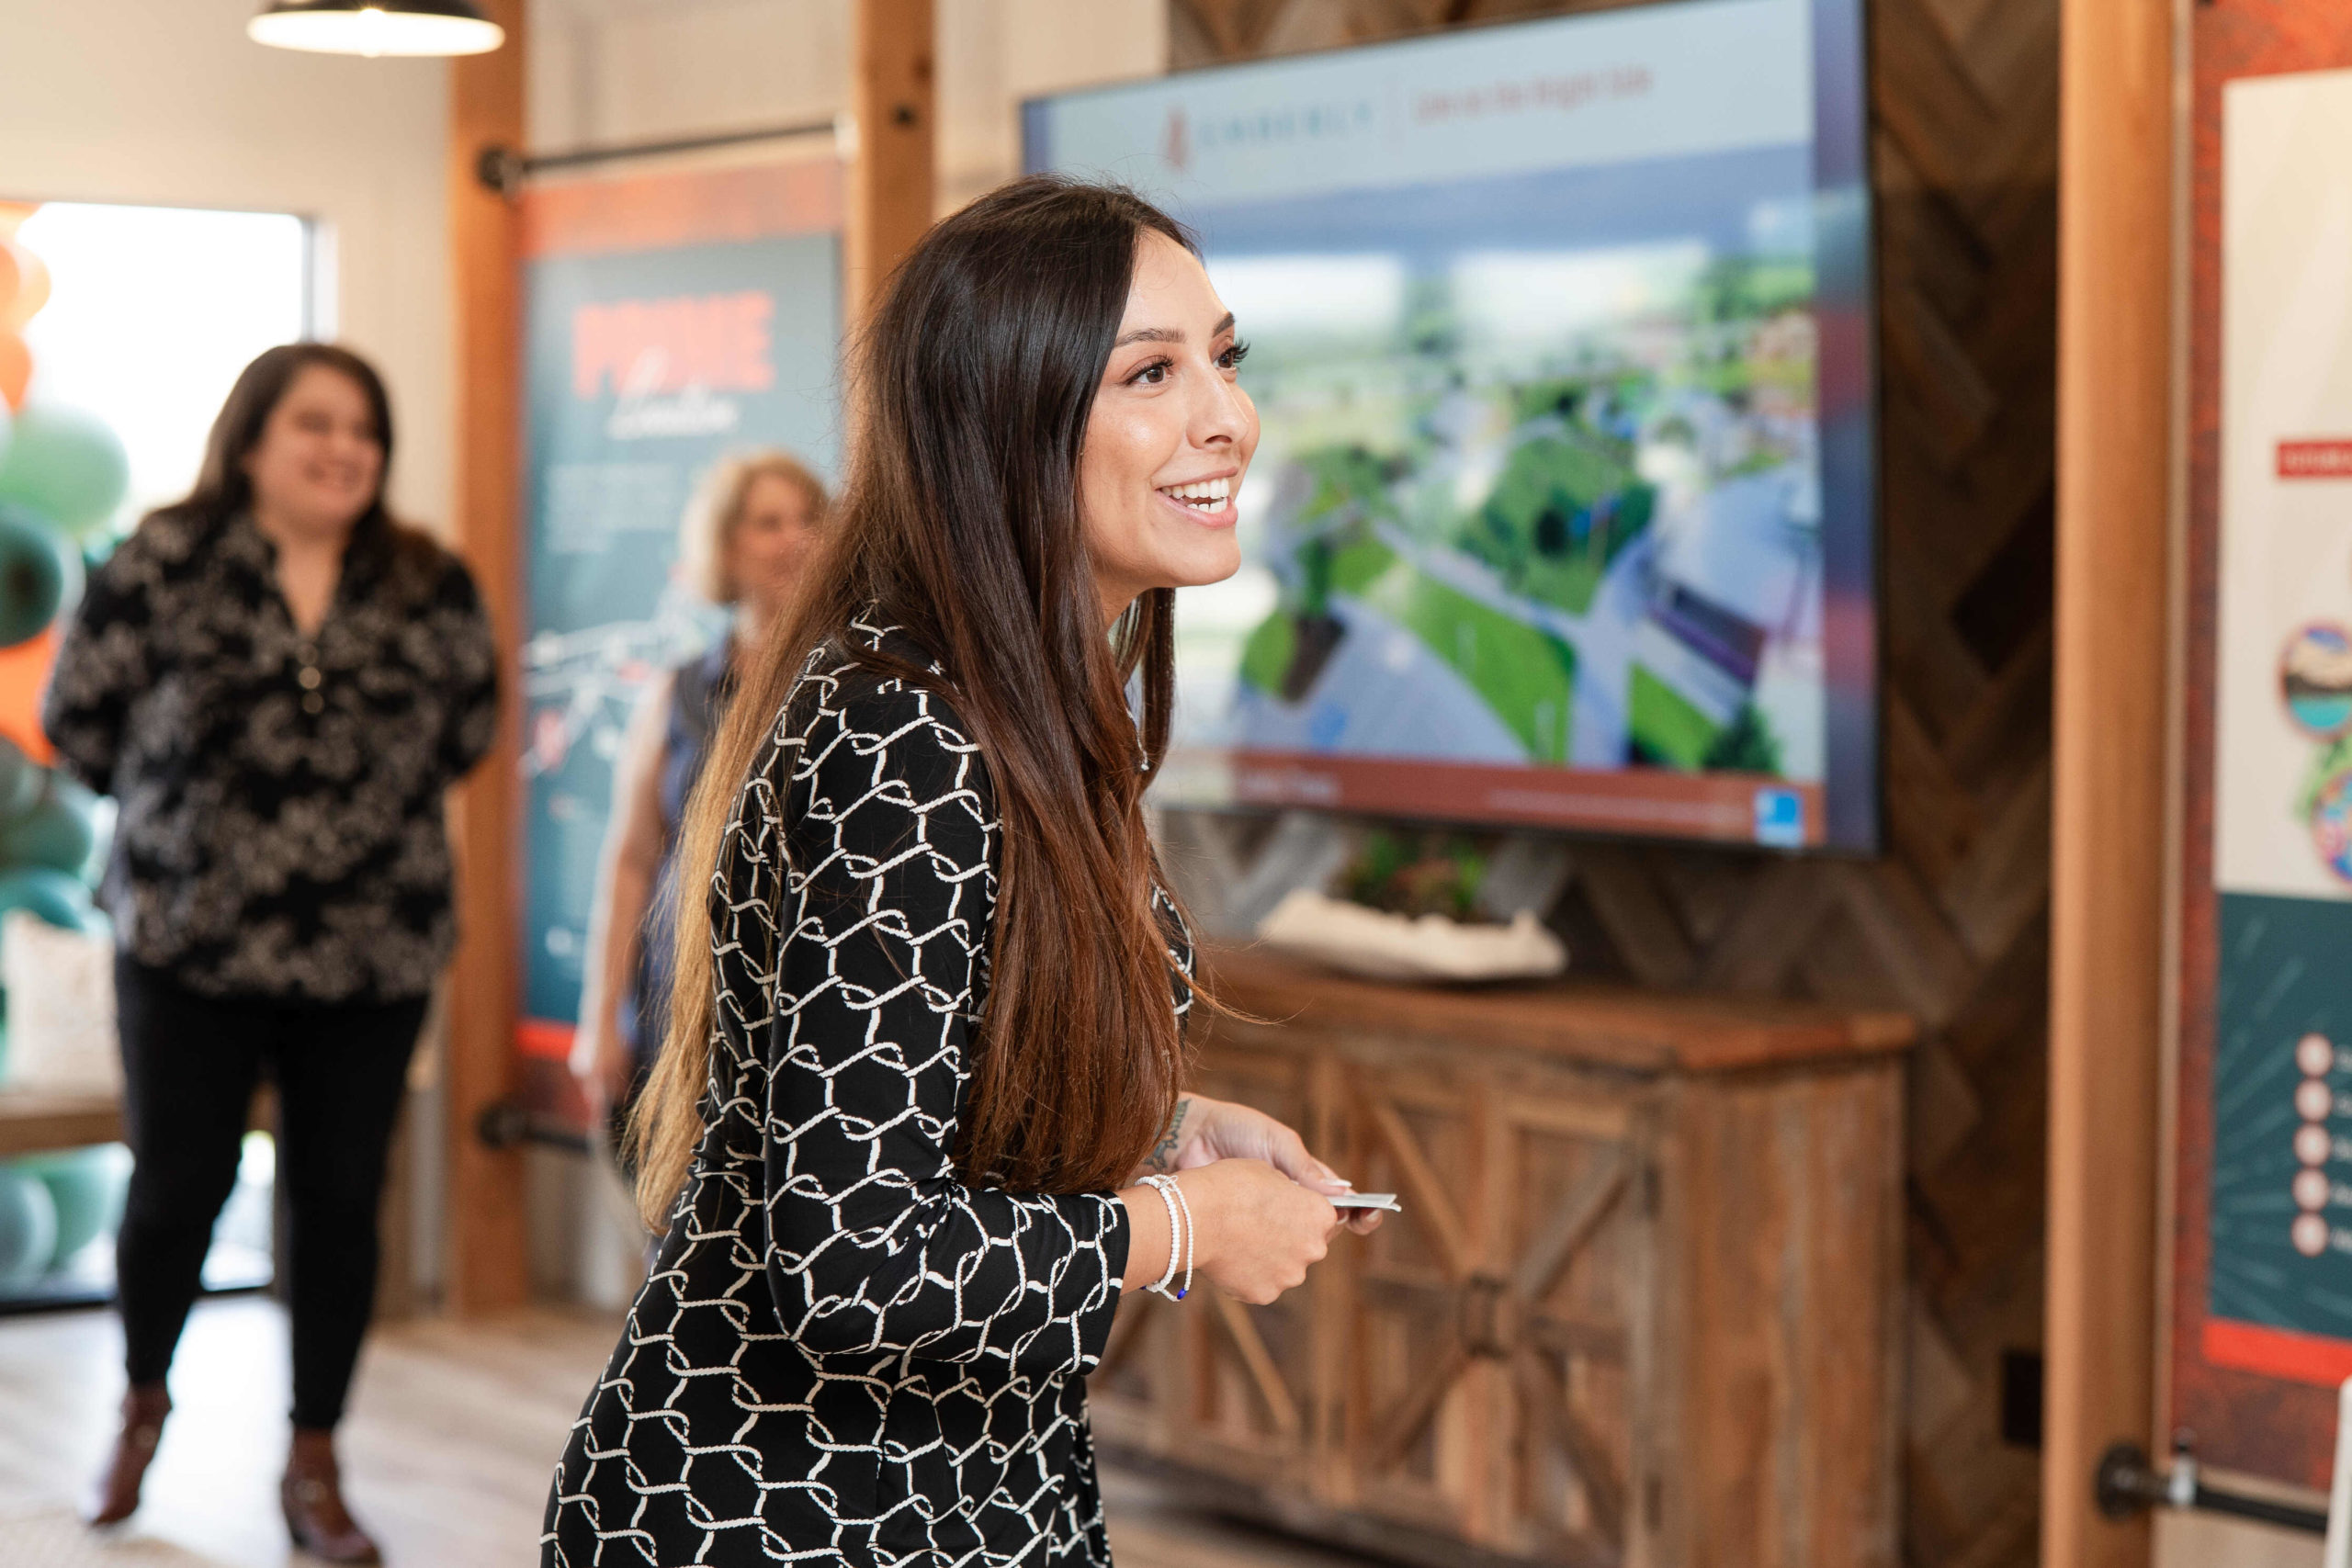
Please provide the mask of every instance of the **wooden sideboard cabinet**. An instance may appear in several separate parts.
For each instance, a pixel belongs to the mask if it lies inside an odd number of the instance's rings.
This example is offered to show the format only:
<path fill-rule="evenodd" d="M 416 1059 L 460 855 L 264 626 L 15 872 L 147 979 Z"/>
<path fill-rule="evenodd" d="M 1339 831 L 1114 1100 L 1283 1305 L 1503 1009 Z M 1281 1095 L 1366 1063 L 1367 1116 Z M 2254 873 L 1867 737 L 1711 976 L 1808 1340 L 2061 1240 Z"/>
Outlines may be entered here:
<path fill-rule="evenodd" d="M 1202 1091 L 1256 1105 L 1289 1122 L 1363 1190 L 1396 1190 L 1404 1209 L 1370 1239 L 1341 1235 L 1302 1289 L 1262 1309 L 1204 1290 L 1182 1303 L 1130 1295 L 1091 1384 L 1094 1427 L 1105 1453 L 1175 1481 L 1204 1502 L 1396 1558 L 1442 1564 L 1522 1562 L 1771 1568 L 1889 1568 L 1895 1562 L 1902 1269 L 1902 1057 L 1914 1026 L 1897 1015 L 1563 986 L 1447 990 L 1357 983 L 1240 951 L 1208 955 L 1220 998 L 1266 1023 L 1196 1017 Z"/>

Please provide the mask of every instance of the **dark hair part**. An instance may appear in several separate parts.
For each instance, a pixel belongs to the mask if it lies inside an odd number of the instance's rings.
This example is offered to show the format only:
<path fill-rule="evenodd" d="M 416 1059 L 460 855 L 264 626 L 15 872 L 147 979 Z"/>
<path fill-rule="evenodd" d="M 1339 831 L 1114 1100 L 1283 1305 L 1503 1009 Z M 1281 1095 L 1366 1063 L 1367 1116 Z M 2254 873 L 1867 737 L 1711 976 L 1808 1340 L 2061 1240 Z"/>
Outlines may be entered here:
<path fill-rule="evenodd" d="M 854 446 L 833 529 L 733 705 L 687 816 L 676 922 L 678 958 L 671 1029 L 631 1134 L 641 1158 L 640 1207 L 662 1229 L 698 1145 L 715 1004 L 706 893 L 737 794 L 808 655 L 869 608 L 939 658 L 944 676 L 868 658 L 904 681 L 942 690 L 974 733 L 993 784 L 1003 855 L 990 943 L 989 992 L 970 1048 L 972 1079 L 956 1157 L 966 1177 L 1023 1190 L 1073 1192 L 1118 1188 L 1139 1167 L 1165 1125 L 1184 1077 L 1184 1042 L 1173 1008 L 1167 936 L 1151 906 L 1157 865 L 1140 807 L 1145 783 L 1166 750 L 1172 695 L 1172 590 L 1145 593 L 1106 635 L 1076 499 L 1080 449 L 1129 293 L 1137 249 L 1148 232 L 1193 247 L 1183 228 L 1128 189 L 1038 175 L 1001 187 L 933 227 L 893 273 L 853 352 Z M 1141 732 L 1125 692 L 1140 672 Z"/>
<path fill-rule="evenodd" d="M 395 445 L 390 399 L 381 377 L 368 361 L 347 348 L 322 343 L 294 343 L 266 349 L 241 372 L 212 424 L 196 485 L 186 498 L 151 513 L 149 517 L 191 521 L 213 528 L 252 507 L 254 492 L 244 462 L 262 439 L 270 417 L 301 372 L 315 366 L 338 372 L 358 387 L 368 404 L 384 460 L 376 495 L 354 525 L 355 540 L 375 535 L 384 539 L 402 565 L 427 566 L 440 559 L 439 547 L 428 535 L 396 522 L 382 499 Z"/>

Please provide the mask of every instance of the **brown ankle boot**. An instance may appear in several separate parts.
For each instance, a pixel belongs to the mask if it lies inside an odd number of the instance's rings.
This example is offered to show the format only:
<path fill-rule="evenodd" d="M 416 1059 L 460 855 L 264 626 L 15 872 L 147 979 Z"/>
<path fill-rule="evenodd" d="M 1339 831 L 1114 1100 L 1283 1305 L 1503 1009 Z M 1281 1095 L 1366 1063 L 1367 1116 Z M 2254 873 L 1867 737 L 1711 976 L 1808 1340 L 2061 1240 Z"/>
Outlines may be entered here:
<path fill-rule="evenodd" d="M 129 1517 L 138 1507 L 143 1477 L 157 1448 L 163 1425 L 172 1406 L 164 1382 L 156 1382 L 129 1387 L 121 1405 L 122 1427 L 112 1458 L 86 1517 L 88 1524 L 97 1527 L 115 1525 Z"/>
<path fill-rule="evenodd" d="M 280 1496 L 290 1536 L 299 1549 L 328 1562 L 370 1564 L 381 1562 L 378 1547 L 354 1519 L 343 1501 L 331 1431 L 296 1428 Z"/>

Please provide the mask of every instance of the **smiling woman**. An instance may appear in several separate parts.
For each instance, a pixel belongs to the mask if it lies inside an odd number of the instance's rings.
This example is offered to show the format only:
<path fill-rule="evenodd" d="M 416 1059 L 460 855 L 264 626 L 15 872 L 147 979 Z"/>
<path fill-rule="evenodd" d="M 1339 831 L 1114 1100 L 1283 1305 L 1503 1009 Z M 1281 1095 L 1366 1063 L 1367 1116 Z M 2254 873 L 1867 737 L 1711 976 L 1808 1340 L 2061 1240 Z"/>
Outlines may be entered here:
<path fill-rule="evenodd" d="M 1259 426 L 1254 406 L 1237 380 L 1246 350 L 1199 261 L 1183 244 L 1161 232 L 1148 230 L 1138 242 L 1129 298 L 1092 411 L 1080 465 L 1080 502 L 1093 572 L 1110 622 L 1156 586 L 1204 586 L 1230 577 L 1240 565 L 1233 496 L 1258 443 Z"/>
<path fill-rule="evenodd" d="M 42 719 L 65 767 L 121 805 L 105 888 L 117 935 L 116 992 L 125 1072 L 125 1125 L 135 1160 L 117 1253 L 128 1374 L 121 1438 L 92 1516 L 109 1524 L 131 1514 L 170 1404 L 164 1383 L 219 1211 L 234 1180 L 255 1082 L 266 1071 L 281 1103 L 278 1173 L 289 1204 L 295 1428 L 282 1502 L 298 1546 L 334 1562 L 375 1562 L 375 1547 L 343 1506 L 333 1441 L 374 1298 L 378 1213 L 386 1153 L 426 1000 L 454 942 L 445 791 L 488 750 L 496 714 L 496 654 L 487 619 L 464 565 L 388 513 L 382 491 L 394 442 L 390 400 L 374 368 L 348 350 L 307 343 L 268 349 L 242 373 L 215 422 L 197 486 L 185 501 L 150 514 L 95 575 L 62 645 Z"/>
<path fill-rule="evenodd" d="M 1083 1385 L 1125 1289 L 1184 1295 L 1196 1272 L 1241 1301 L 1267 1303 L 1301 1281 L 1343 1223 L 1329 1199 L 1348 1187 L 1280 1122 L 1184 1090 L 1184 1017 L 1200 1002 L 1186 921 L 1159 881 L 1140 796 L 1167 744 L 1173 591 L 1234 571 L 1234 492 L 1258 440 L 1233 323 L 1177 225 L 1126 190 L 1038 178 L 1003 187 L 935 227 L 899 266 L 861 345 L 858 444 L 831 534 L 738 697 L 688 815 L 673 1023 L 638 1122 L 646 1217 L 668 1235 L 553 1481 L 542 1551 L 546 1564 L 823 1561 L 1108 1562 Z"/>

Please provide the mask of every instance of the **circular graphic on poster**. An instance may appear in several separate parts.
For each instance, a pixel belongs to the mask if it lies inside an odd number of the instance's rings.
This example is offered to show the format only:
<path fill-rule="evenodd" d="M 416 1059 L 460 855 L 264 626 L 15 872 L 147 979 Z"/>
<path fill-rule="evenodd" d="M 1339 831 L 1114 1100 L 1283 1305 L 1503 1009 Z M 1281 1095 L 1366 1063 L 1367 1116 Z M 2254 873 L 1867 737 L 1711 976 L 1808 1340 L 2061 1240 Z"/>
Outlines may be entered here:
<path fill-rule="evenodd" d="M 2315 846 L 2327 867 L 2345 883 L 2352 885 L 2352 768 L 2331 775 L 2318 789 L 2312 808 L 2311 827 Z"/>
<path fill-rule="evenodd" d="M 2309 1032 L 2301 1037 L 2296 1047 L 2296 1064 L 2306 1076 L 2318 1077 L 2325 1075 L 2334 1063 L 2334 1046 L 2326 1036 L 2317 1032 Z"/>
<path fill-rule="evenodd" d="M 2302 628 L 2289 642 L 2280 658 L 2280 692 L 2291 721 L 2309 734 L 2321 739 L 2333 739 L 2352 729 L 2352 635 L 2340 626 L 2316 622 Z"/>

